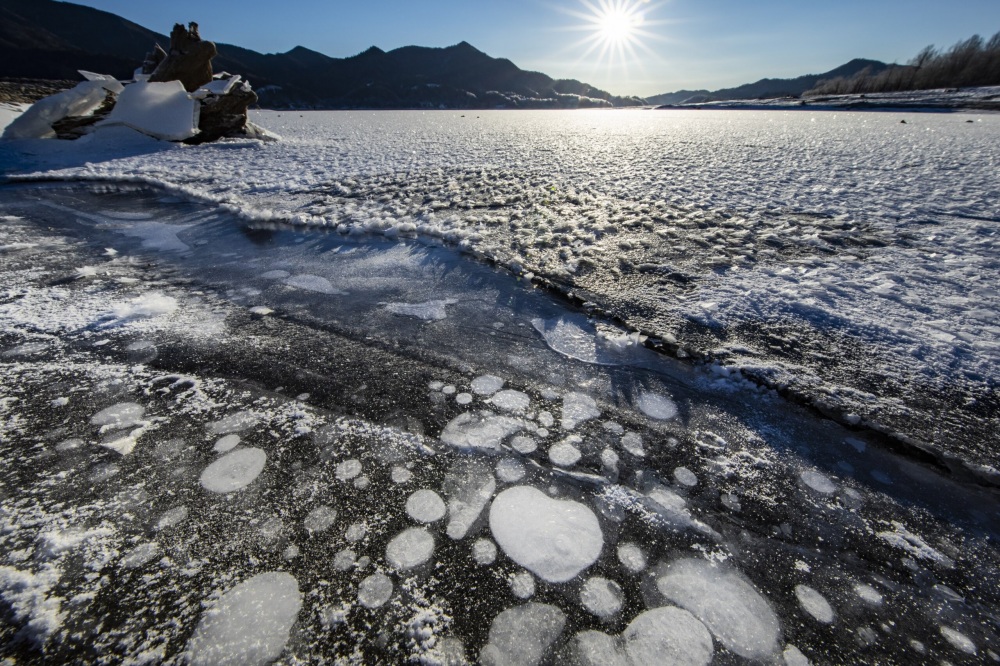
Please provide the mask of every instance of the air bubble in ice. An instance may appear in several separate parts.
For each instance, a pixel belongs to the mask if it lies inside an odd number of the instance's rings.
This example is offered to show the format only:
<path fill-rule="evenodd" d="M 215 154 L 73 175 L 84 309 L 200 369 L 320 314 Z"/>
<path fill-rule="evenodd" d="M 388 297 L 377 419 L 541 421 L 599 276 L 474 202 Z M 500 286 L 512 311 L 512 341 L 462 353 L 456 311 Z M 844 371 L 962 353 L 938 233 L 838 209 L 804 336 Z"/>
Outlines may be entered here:
<path fill-rule="evenodd" d="M 504 384 L 504 380 L 498 377 L 491 375 L 482 375 L 472 380 L 471 385 L 472 391 L 478 395 L 491 396 L 502 388 Z"/>
<path fill-rule="evenodd" d="M 486 666 L 536 666 L 542 662 L 549 650 L 562 633 L 566 622 L 566 615 L 555 606 L 531 602 L 502 611 L 493 621 L 489 633 L 489 641 L 479 655 L 479 661 Z"/>
<path fill-rule="evenodd" d="M 828 495 L 834 493 L 837 488 L 836 484 L 823 474 L 812 470 L 807 470 L 800 474 L 801 481 L 807 486 L 813 490 L 821 494 Z"/>
<path fill-rule="evenodd" d="M 421 489 L 411 494 L 406 502 L 406 512 L 413 520 L 423 523 L 433 523 L 443 518 L 446 513 L 446 505 L 439 495 L 435 491 L 428 489 Z"/>
<path fill-rule="evenodd" d="M 356 459 L 350 459 L 340 463 L 336 466 L 335 473 L 336 478 L 342 481 L 347 481 L 353 479 L 362 473 L 362 463 Z"/>
<path fill-rule="evenodd" d="M 795 588 L 795 593 L 801 607 L 810 615 L 819 622 L 826 624 L 832 624 L 836 618 L 833 609 L 825 598 L 817 590 L 805 585 L 797 585 Z"/>
<path fill-rule="evenodd" d="M 601 619 L 608 619 L 614 617 L 621 611 L 624 601 L 624 595 L 621 587 L 615 582 L 603 577 L 596 576 L 588 579 L 581 588 L 580 599 L 583 606 L 592 614 Z"/>
<path fill-rule="evenodd" d="M 311 533 L 316 533 L 324 531 L 330 528 L 336 520 L 338 514 L 336 510 L 326 505 L 321 505 L 310 511 L 303 521 L 303 527 Z"/>
<path fill-rule="evenodd" d="M 641 393 L 636 401 L 636 407 L 648 417 L 658 420 L 668 420 L 674 418 L 678 413 L 678 409 L 676 403 L 668 397 L 659 394 L 647 392 Z"/>
<path fill-rule="evenodd" d="M 489 565 L 494 563 L 497 555 L 497 548 L 494 542 L 485 538 L 480 538 L 473 541 L 472 551 L 473 557 L 476 562 L 481 565 Z"/>
<path fill-rule="evenodd" d="M 219 493 L 227 493 L 242 489 L 254 481 L 264 468 L 267 456 L 263 450 L 256 448 L 246 448 L 233 451 L 216 460 L 204 470 L 200 478 L 201 485 L 209 491 Z"/>
<path fill-rule="evenodd" d="M 233 434 L 223 436 L 223 437 L 216 441 L 213 447 L 213 450 L 220 453 L 224 453 L 233 450 L 241 441 L 239 435 Z"/>
<path fill-rule="evenodd" d="M 136 424 L 144 416 L 145 408 L 137 403 L 127 402 L 113 405 L 100 411 L 91 417 L 90 421 L 92 425 L 106 427 L 109 429 L 121 429 Z"/>
<path fill-rule="evenodd" d="M 376 608 L 382 606 L 391 598 L 394 587 L 391 579 L 383 573 L 376 573 L 362 580 L 359 586 L 358 593 L 358 600 L 361 605 L 367 608 Z"/>
<path fill-rule="evenodd" d="M 433 554 L 435 544 L 433 537 L 425 528 L 409 528 L 394 537 L 389 543 L 386 549 L 386 559 L 391 566 L 400 571 L 408 570 L 423 564 L 429 560 Z"/>
<path fill-rule="evenodd" d="M 563 399 L 561 425 L 564 430 L 572 430 L 582 423 L 588 420 L 599 417 L 601 413 L 595 400 L 586 394 L 572 392 L 565 395 Z"/>

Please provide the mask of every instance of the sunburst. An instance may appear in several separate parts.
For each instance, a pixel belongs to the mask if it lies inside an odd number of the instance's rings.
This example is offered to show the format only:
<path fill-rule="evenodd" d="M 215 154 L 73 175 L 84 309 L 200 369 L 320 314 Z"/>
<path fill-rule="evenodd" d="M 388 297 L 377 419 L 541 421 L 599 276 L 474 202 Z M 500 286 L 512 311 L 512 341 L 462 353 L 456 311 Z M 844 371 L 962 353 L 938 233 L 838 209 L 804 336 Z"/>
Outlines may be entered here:
<path fill-rule="evenodd" d="M 576 44 L 586 47 L 579 59 L 605 65 L 610 68 L 626 67 L 628 63 L 639 60 L 638 50 L 653 55 L 645 41 L 661 38 L 650 30 L 657 22 L 647 18 L 658 6 L 647 0 L 581 0 L 581 10 L 564 10 L 582 21 L 569 29 L 588 33 Z"/>

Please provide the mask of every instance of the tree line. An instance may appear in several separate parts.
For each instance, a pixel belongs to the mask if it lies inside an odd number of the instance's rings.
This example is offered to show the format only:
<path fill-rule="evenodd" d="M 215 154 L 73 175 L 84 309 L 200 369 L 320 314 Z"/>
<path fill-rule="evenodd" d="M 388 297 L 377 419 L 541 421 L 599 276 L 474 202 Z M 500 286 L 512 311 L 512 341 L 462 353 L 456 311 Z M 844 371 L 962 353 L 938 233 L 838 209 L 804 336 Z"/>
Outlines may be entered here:
<path fill-rule="evenodd" d="M 907 65 L 895 65 L 876 73 L 867 68 L 851 77 L 839 77 L 821 81 L 803 95 L 809 96 L 824 95 L 857 94 L 1000 85 L 1000 31 L 987 41 L 977 34 L 957 43 L 943 52 L 931 45 L 924 48 Z"/>

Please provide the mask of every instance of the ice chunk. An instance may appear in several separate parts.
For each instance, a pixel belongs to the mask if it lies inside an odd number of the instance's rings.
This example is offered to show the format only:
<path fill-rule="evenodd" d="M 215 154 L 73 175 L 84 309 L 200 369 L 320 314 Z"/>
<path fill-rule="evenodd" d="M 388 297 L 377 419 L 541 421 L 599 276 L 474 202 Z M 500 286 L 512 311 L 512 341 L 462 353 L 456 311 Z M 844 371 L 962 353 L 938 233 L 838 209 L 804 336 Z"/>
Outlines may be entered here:
<path fill-rule="evenodd" d="M 304 274 L 292 276 L 284 280 L 285 284 L 303 290 L 332 295 L 344 295 L 346 292 L 334 288 L 328 279 L 319 276 Z"/>
<path fill-rule="evenodd" d="M 391 579 L 383 573 L 376 573 L 362 580 L 359 586 L 358 593 L 358 600 L 361 605 L 367 608 L 376 608 L 382 606 L 391 598 L 394 587 Z"/>
<path fill-rule="evenodd" d="M 89 115 L 103 104 L 109 91 L 119 93 L 123 88 L 117 81 L 113 83 L 102 81 L 86 81 L 78 84 L 73 88 L 42 99 L 36 102 L 7 126 L 3 134 L 3 139 L 18 139 L 51 138 L 55 136 L 52 125 L 68 116 L 84 116 Z"/>
<path fill-rule="evenodd" d="M 187 92 L 179 81 L 153 83 L 145 82 L 133 83 L 122 90 L 114 107 L 106 119 L 97 124 L 102 125 L 124 125 L 149 136 L 166 141 L 181 141 L 193 137 L 199 132 L 198 127 L 200 112 L 200 104 Z"/>
<path fill-rule="evenodd" d="M 400 303 L 389 303 L 385 305 L 386 310 L 393 314 L 412 317 L 427 321 L 439 321 L 447 318 L 446 306 L 453 305 L 459 302 L 455 299 L 443 299 L 441 300 L 433 300 L 421 303 L 414 304 Z"/>
<path fill-rule="evenodd" d="M 659 394 L 647 392 L 643 392 L 639 396 L 636 402 L 636 407 L 648 417 L 658 420 L 668 420 L 674 418 L 678 413 L 678 409 L 676 403 L 668 397 Z"/>
<path fill-rule="evenodd" d="M 146 542 L 135 547 L 126 553 L 122 558 L 121 565 L 127 569 L 132 569 L 140 567 L 152 560 L 160 553 L 160 546 L 154 542 Z"/>
<path fill-rule="evenodd" d="M 588 420 L 599 417 L 601 413 L 597 406 L 596 401 L 588 395 L 573 392 L 565 395 L 563 399 L 561 425 L 564 430 L 572 430 L 581 423 Z"/>
<path fill-rule="evenodd" d="M 442 490 L 447 498 L 449 517 L 447 533 L 450 538 L 457 540 L 464 538 L 477 520 L 496 489 L 496 480 L 489 469 L 472 462 L 462 462 L 455 466 L 446 476 Z"/>
<path fill-rule="evenodd" d="M 555 499 L 530 486 L 517 486 L 503 491 L 495 498 L 490 511 L 489 524 L 495 540 L 507 556 L 547 582 L 558 583 L 569 581 L 597 560 L 603 548 L 603 534 L 596 516 L 590 508 L 576 501 Z"/>
<path fill-rule="evenodd" d="M 588 579 L 581 588 L 580 599 L 583 606 L 591 613 L 601 619 L 608 619 L 614 617 L 621 611 L 624 601 L 624 595 L 621 587 L 615 582 L 606 578 L 596 576 Z"/>
<path fill-rule="evenodd" d="M 259 417 L 254 413 L 247 411 L 242 411 L 227 416 L 220 420 L 208 424 L 207 428 L 210 433 L 216 435 L 222 435 L 230 433 L 238 433 L 253 427 L 259 421 Z"/>
<path fill-rule="evenodd" d="M 826 495 L 832 494 L 836 491 L 837 487 L 828 477 L 816 471 L 809 470 L 801 473 L 800 478 L 804 484 L 813 490 L 821 494 Z"/>
<path fill-rule="evenodd" d="M 657 666 L 667 664 L 681 666 L 705 666 L 711 662 L 714 654 L 714 648 L 711 635 L 702 622 L 689 612 L 680 608 L 668 606 L 649 610 L 636 617 L 626 628 L 622 635 L 626 652 L 633 666 Z"/>
<path fill-rule="evenodd" d="M 209 491 L 219 493 L 227 493 L 242 489 L 254 481 L 264 468 L 267 456 L 263 450 L 256 448 L 246 448 L 233 451 L 215 461 L 204 470 L 200 478 L 201 485 Z"/>
<path fill-rule="evenodd" d="M 235 434 L 230 434 L 225 436 L 224 436 L 217 440 L 213 447 L 214 451 L 221 453 L 229 452 L 237 446 L 241 440 L 239 436 Z"/>
<path fill-rule="evenodd" d="M 445 503 L 435 491 L 428 489 L 421 489 L 411 494 L 407 500 L 406 505 L 407 514 L 414 520 L 423 523 L 430 523 L 438 521 L 445 516 L 447 509 Z"/>
<path fill-rule="evenodd" d="M 394 568 L 400 571 L 408 570 L 423 564 L 429 560 L 433 554 L 435 544 L 433 537 L 425 528 L 418 528 L 414 527 L 405 530 L 393 538 L 389 543 L 386 549 L 386 560 Z"/>
<path fill-rule="evenodd" d="M 467 412 L 456 417 L 447 424 L 440 436 L 442 442 L 454 448 L 487 451 L 499 451 L 502 441 L 507 437 L 526 428 L 524 421 L 513 417 L 496 415 L 488 412 Z"/>
<path fill-rule="evenodd" d="M 494 542 L 485 538 L 480 538 L 473 542 L 472 552 L 474 560 L 479 564 L 484 566 L 491 564 L 495 561 L 497 554 L 497 548 Z"/>
<path fill-rule="evenodd" d="M 810 615 L 818 621 L 824 624 L 832 624 L 835 618 L 835 614 L 832 608 L 825 598 L 817 590 L 805 585 L 797 585 L 795 588 L 795 593 L 801 607 Z"/>
<path fill-rule="evenodd" d="M 311 533 L 316 533 L 324 531 L 330 528 L 336 520 L 338 513 L 335 509 L 326 505 L 321 505 L 310 511 L 303 521 L 303 527 Z"/>
<path fill-rule="evenodd" d="M 492 404 L 503 411 L 513 413 L 520 413 L 526 411 L 530 404 L 530 399 L 528 395 L 522 392 L 514 390 L 503 390 L 496 393 L 489 401 Z"/>
<path fill-rule="evenodd" d="M 204 90 L 211 94 L 220 96 L 228 94 L 243 78 L 239 75 L 233 75 L 231 76 L 215 79 L 201 87 L 199 91 Z"/>
<path fill-rule="evenodd" d="M 617 549 L 617 555 L 620 563 L 629 571 L 633 573 L 638 573 L 646 569 L 647 563 L 646 556 L 640 547 L 636 544 L 630 542 L 626 542 L 619 545 Z"/>
<path fill-rule="evenodd" d="M 188 645 L 188 662 L 194 666 L 261 666 L 277 659 L 287 643 L 290 631 L 300 611 L 302 599 L 296 580 L 292 575 L 282 572 L 270 572 L 257 575 L 227 591 L 212 608 L 205 612 Z"/>
<path fill-rule="evenodd" d="M 657 588 L 668 599 L 690 612 L 701 621 L 722 644 L 737 655 L 750 659 L 764 661 L 775 659 L 779 653 L 780 625 L 778 619 L 767 600 L 739 573 L 723 565 L 717 565 L 701 559 L 681 559 L 670 563 L 656 579 Z"/>
<path fill-rule="evenodd" d="M 498 377 L 491 375 L 482 375 L 472 380 L 471 385 L 472 391 L 478 395 L 491 396 L 502 388 L 504 384 L 504 380 Z"/>
<path fill-rule="evenodd" d="M 119 429 L 128 427 L 135 424 L 142 419 L 145 412 L 145 408 L 137 403 L 127 402 L 113 405 L 100 411 L 91 417 L 90 421 L 92 425 L 102 426 L 102 429 Z"/>
<path fill-rule="evenodd" d="M 570 467 L 576 464 L 581 459 L 582 455 L 580 451 L 574 444 L 581 442 L 580 438 L 572 436 L 552 446 L 549 451 L 549 458 L 552 463 L 560 467 Z"/>
<path fill-rule="evenodd" d="M 479 656 L 479 661 L 487 666 L 535 666 L 541 663 L 552 646 L 562 633 L 566 622 L 565 614 L 555 606 L 530 602 L 523 605 L 508 609 L 502 612 L 493 620 L 489 633 L 489 640 Z"/>

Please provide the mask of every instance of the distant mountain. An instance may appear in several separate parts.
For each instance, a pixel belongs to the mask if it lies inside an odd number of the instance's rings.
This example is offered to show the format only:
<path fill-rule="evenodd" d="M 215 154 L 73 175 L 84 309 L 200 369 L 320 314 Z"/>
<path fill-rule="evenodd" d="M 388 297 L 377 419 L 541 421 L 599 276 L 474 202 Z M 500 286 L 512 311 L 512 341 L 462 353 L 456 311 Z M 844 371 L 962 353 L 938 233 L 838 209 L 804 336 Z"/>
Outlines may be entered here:
<path fill-rule="evenodd" d="M 819 81 L 841 78 L 849 79 L 867 68 L 872 75 L 892 67 L 879 61 L 864 59 L 855 59 L 826 73 L 806 75 L 791 79 L 764 79 L 737 87 L 712 91 L 704 90 L 686 90 L 658 95 L 646 98 L 650 104 L 663 105 L 679 105 L 685 103 L 696 103 L 742 99 L 755 99 L 798 96 L 815 87 Z"/>
<path fill-rule="evenodd" d="M 253 84 L 262 106 L 308 108 L 529 108 L 561 108 L 642 105 L 643 99 L 617 97 L 576 80 L 556 80 L 544 74 L 522 70 L 506 59 L 492 57 L 463 42 L 446 48 L 405 47 L 386 52 L 374 46 L 350 58 L 333 58 L 300 46 L 281 54 L 263 54 L 236 46 L 217 43 L 219 54 L 213 62 L 215 70 L 241 74 Z M 108 73 L 123 79 L 130 78 L 154 43 L 167 47 L 169 38 L 107 12 L 56 0 L 0 0 L 0 78 L 79 79 L 78 69 Z"/>

